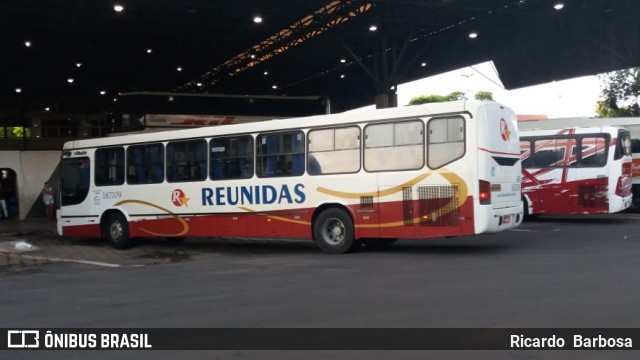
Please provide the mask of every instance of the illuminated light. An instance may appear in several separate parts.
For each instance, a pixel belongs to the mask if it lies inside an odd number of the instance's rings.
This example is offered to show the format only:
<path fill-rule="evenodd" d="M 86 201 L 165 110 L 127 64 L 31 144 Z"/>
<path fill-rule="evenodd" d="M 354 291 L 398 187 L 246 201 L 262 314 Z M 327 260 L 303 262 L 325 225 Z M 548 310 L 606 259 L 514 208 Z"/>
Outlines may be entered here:
<path fill-rule="evenodd" d="M 346 77 L 344 76 L 346 75 L 342 74 L 341 73 L 340 78 L 344 79 Z"/>
<path fill-rule="evenodd" d="M 261 16 L 254 16 L 253 21 L 253 22 L 257 24 L 262 23 L 263 20 Z"/>
<path fill-rule="evenodd" d="M 99 93 L 101 94 L 99 95 L 105 95 L 106 93 L 106 91 L 105 90 L 101 90 Z"/>
<path fill-rule="evenodd" d="M 169 102 L 173 102 L 174 101 L 174 97 L 173 96 L 169 96 L 168 99 Z"/>
<path fill-rule="evenodd" d="M 369 31 L 377 31 L 378 27 L 376 25 L 372 25 L 369 27 Z"/>
<path fill-rule="evenodd" d="M 123 11 L 124 10 L 124 6 L 120 5 L 121 4 L 117 4 L 113 6 L 114 11 L 115 11 L 119 13 Z"/>
<path fill-rule="evenodd" d="M 116 102 L 117 102 L 117 98 L 113 98 L 113 101 Z"/>
<path fill-rule="evenodd" d="M 151 48 L 147 48 L 149 49 L 146 49 L 146 52 L 149 54 L 151 54 L 153 50 Z"/>
<path fill-rule="evenodd" d="M 426 67 L 427 65 L 427 63 L 426 62 L 422 62 L 421 65 L 422 67 Z"/>
<path fill-rule="evenodd" d="M 21 93 L 22 91 L 22 89 L 20 88 L 16 88 L 15 91 L 17 93 Z"/>
<path fill-rule="evenodd" d="M 471 32 L 473 33 L 469 33 L 468 37 L 472 39 L 474 39 L 478 37 L 478 34 L 475 32 Z"/>
<path fill-rule="evenodd" d="M 269 72 L 268 71 L 264 71 L 264 73 L 263 73 L 265 76 L 269 74 Z"/>
<path fill-rule="evenodd" d="M 481 205 L 490 205 L 491 203 L 491 183 L 485 180 L 479 180 L 479 201 Z"/>
<path fill-rule="evenodd" d="M 26 47 L 31 47 L 32 43 L 31 41 L 25 41 L 25 43 L 24 43 Z"/>
<path fill-rule="evenodd" d="M 82 65 L 83 64 L 79 62 L 75 64 L 77 68 L 80 68 Z"/>
<path fill-rule="evenodd" d="M 255 59 L 256 57 L 256 55 L 255 54 L 251 54 L 250 57 L 251 59 Z"/>
<path fill-rule="evenodd" d="M 50 111 L 50 107 L 45 107 L 45 111 L 49 112 Z"/>
<path fill-rule="evenodd" d="M 342 63 L 346 63 L 346 59 L 340 59 L 341 64 Z"/>
<path fill-rule="evenodd" d="M 179 66 L 175 69 L 179 72 L 180 72 L 184 69 L 183 68 Z"/>
<path fill-rule="evenodd" d="M 199 81 L 196 85 L 196 86 L 201 87 L 202 87 L 202 83 L 200 82 Z"/>
<path fill-rule="evenodd" d="M 278 88 L 277 85 L 272 85 L 272 89 L 277 89 Z"/>
<path fill-rule="evenodd" d="M 564 4 L 562 3 L 558 3 L 554 5 L 554 9 L 556 10 L 560 10 L 564 8 Z"/>
<path fill-rule="evenodd" d="M 74 79 L 72 78 L 68 78 L 67 81 L 70 85 L 71 84 L 74 82 Z"/>

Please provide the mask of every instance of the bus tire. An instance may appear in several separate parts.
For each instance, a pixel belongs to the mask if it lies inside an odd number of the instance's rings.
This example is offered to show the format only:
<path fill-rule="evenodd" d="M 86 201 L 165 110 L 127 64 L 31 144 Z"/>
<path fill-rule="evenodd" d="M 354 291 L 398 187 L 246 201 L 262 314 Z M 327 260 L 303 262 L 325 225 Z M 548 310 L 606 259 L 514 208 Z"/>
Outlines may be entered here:
<path fill-rule="evenodd" d="M 126 249 L 131 248 L 133 244 L 131 239 L 129 235 L 129 230 L 128 223 L 125 217 L 120 213 L 115 212 L 109 215 L 106 223 L 104 229 L 104 237 L 108 240 L 112 247 L 119 249 Z"/>
<path fill-rule="evenodd" d="M 332 254 L 339 254 L 348 252 L 354 248 L 354 228 L 352 219 L 345 210 L 338 208 L 330 208 L 321 212 L 315 220 L 313 226 L 313 237 L 315 241 L 325 253 Z"/>

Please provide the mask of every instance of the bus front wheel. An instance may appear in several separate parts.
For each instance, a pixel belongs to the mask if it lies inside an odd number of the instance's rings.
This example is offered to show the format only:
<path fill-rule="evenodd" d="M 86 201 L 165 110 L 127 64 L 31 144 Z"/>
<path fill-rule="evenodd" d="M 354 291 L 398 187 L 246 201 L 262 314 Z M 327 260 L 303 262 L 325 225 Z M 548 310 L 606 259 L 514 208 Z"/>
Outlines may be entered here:
<path fill-rule="evenodd" d="M 354 246 L 354 228 L 352 219 L 347 212 L 342 209 L 336 208 L 331 208 L 321 212 L 314 222 L 313 229 L 313 235 L 314 239 L 325 253 L 334 254 L 339 254 L 349 252 Z"/>
<path fill-rule="evenodd" d="M 119 249 L 127 249 L 132 246 L 132 242 L 129 235 L 129 230 L 128 223 L 123 215 L 119 213 L 114 213 L 108 216 L 107 221 L 104 228 L 104 235 L 109 242 L 114 248 Z"/>

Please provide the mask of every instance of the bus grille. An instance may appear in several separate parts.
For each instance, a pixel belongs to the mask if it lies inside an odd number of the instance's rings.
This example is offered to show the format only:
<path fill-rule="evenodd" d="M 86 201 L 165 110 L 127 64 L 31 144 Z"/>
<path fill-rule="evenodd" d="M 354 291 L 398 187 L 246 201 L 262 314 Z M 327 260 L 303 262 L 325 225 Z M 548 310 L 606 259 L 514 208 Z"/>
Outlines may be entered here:
<path fill-rule="evenodd" d="M 373 197 L 371 196 L 363 196 L 361 197 L 360 198 L 360 204 L 361 208 L 373 208 Z"/>
<path fill-rule="evenodd" d="M 402 191 L 403 195 L 403 222 L 404 226 L 413 226 L 413 206 L 412 191 L 412 187 L 403 187 Z"/>
<path fill-rule="evenodd" d="M 521 159 L 517 158 L 501 157 L 493 156 L 495 157 L 492 157 L 499 165 L 504 166 L 514 166 L 517 162 L 517 161 Z"/>
<path fill-rule="evenodd" d="M 421 226 L 458 226 L 459 222 L 458 195 L 458 185 L 438 185 L 436 186 L 424 186 L 418 188 L 420 223 Z"/>

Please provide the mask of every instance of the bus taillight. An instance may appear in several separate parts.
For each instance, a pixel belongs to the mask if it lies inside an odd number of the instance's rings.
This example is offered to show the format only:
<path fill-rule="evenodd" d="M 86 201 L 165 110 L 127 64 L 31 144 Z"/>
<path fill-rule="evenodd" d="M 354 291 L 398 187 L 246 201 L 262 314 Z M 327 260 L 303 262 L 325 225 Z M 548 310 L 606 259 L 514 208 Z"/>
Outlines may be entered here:
<path fill-rule="evenodd" d="M 483 205 L 490 205 L 491 203 L 491 183 L 487 181 L 483 180 L 479 180 L 479 196 L 480 204 Z"/>

